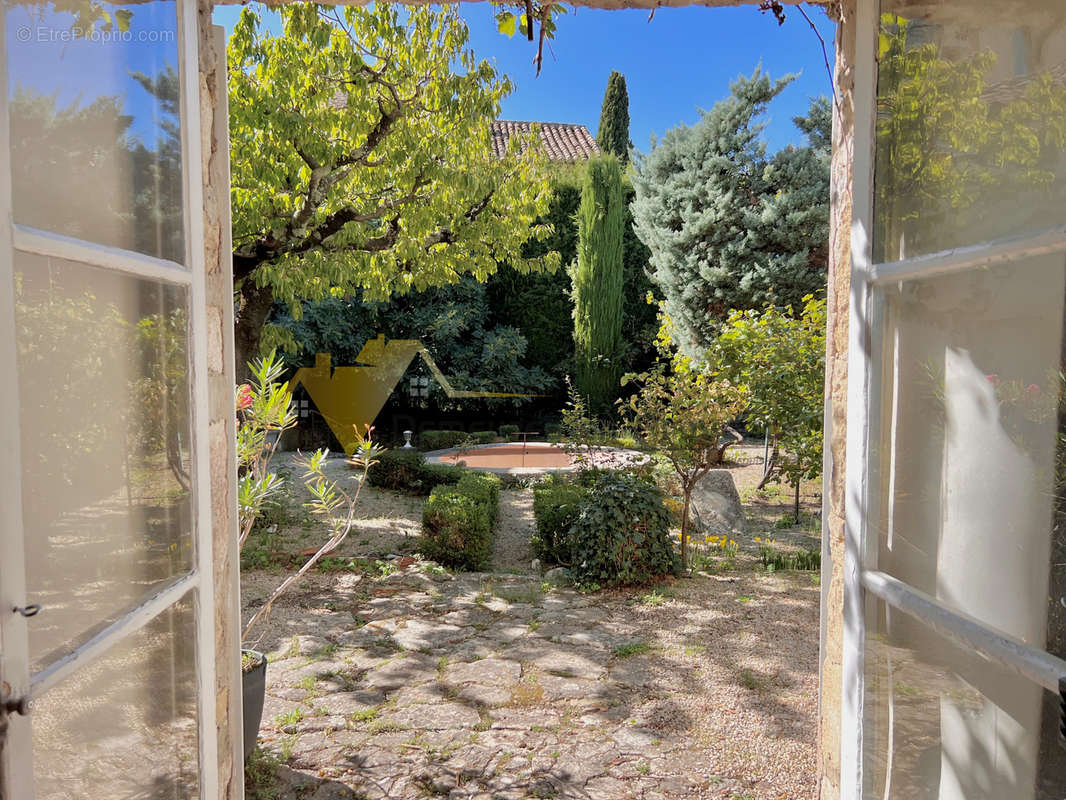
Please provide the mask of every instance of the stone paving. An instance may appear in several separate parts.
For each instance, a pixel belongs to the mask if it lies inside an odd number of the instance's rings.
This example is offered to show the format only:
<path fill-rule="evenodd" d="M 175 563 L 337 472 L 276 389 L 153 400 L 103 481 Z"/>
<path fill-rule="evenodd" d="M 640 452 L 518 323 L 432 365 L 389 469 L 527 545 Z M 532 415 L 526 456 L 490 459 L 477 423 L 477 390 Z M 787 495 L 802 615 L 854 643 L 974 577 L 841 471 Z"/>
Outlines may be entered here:
<path fill-rule="evenodd" d="M 722 609 L 702 609 L 654 596 L 644 605 L 633 595 L 589 596 L 543 583 L 539 576 L 445 573 L 420 564 L 376 582 L 357 575 L 315 576 L 274 611 L 267 695 L 259 746 L 281 760 L 277 789 L 281 798 L 595 798 L 814 798 L 814 785 L 804 772 L 813 762 L 818 587 L 777 576 L 763 576 L 783 604 L 785 620 L 770 608 L 762 638 L 736 633 L 738 624 L 755 612 L 747 583 L 713 578 Z M 774 632 L 810 635 L 791 657 L 775 650 Z M 719 635 L 738 650 L 727 657 L 704 658 L 705 643 Z M 755 742 L 731 749 L 729 731 L 759 728 Z M 668 654 L 658 636 L 669 627 L 686 635 Z M 728 686 L 716 696 L 701 687 L 723 675 Z"/>

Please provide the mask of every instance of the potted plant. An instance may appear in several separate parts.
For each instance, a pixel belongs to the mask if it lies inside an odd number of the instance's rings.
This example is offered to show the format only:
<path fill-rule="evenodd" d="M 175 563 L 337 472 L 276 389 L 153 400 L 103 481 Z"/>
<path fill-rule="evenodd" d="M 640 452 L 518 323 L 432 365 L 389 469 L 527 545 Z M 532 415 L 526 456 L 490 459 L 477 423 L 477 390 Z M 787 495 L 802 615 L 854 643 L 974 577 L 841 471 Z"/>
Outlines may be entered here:
<path fill-rule="evenodd" d="M 284 368 L 275 353 L 249 363 L 251 382 L 236 387 L 239 545 L 242 549 L 265 502 L 281 490 L 285 480 L 269 468 L 282 433 L 296 424 L 288 383 L 280 381 Z M 356 448 L 348 462 L 355 470 L 348 479 L 355 482 L 354 488 L 344 489 L 326 475 L 323 469 L 329 450 L 322 449 L 307 458 L 301 454 L 296 463 L 304 468 L 303 479 L 311 494 L 310 510 L 323 519 L 328 538 L 296 572 L 286 577 L 243 627 L 242 645 L 246 644 L 255 625 L 266 620 L 277 598 L 304 576 L 323 556 L 338 548 L 351 529 L 360 493 L 368 472 L 383 451 L 372 442 L 372 427 L 366 426 L 359 436 Z M 242 648 L 243 727 L 245 759 L 254 750 L 263 710 L 267 661 L 265 654 L 247 646 Z"/>

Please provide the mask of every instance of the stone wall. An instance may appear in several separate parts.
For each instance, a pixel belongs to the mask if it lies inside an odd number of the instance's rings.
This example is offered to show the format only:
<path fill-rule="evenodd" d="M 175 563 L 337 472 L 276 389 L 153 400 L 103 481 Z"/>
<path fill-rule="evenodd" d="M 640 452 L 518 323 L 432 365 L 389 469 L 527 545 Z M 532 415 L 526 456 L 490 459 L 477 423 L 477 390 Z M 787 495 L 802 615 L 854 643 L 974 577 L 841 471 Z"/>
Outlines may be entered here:
<path fill-rule="evenodd" d="M 825 457 L 823 473 L 823 543 L 820 657 L 819 738 L 819 800 L 839 800 L 840 782 L 844 562 L 845 554 L 845 464 L 850 277 L 851 265 L 850 241 L 852 213 L 854 104 L 853 100 L 856 35 L 855 24 L 856 0 L 844 0 L 833 10 L 837 20 L 832 164 L 831 169 L 831 215 L 829 269 L 827 299 L 827 329 L 825 425 Z"/>
<path fill-rule="evenodd" d="M 211 24 L 212 3 L 198 0 L 199 95 L 200 99 L 207 313 L 207 330 L 210 420 L 209 425 L 215 597 L 216 703 L 220 800 L 239 800 L 243 798 L 242 721 L 240 658 L 239 563 L 237 541 L 233 320 L 228 131 L 224 29 Z"/>

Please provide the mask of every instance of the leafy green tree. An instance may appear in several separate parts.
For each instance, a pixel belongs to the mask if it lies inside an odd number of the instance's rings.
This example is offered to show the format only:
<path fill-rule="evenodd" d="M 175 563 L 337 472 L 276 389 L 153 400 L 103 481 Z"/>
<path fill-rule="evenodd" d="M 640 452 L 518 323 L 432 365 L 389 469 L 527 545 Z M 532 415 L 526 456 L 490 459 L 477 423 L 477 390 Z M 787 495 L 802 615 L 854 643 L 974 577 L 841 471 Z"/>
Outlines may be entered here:
<path fill-rule="evenodd" d="M 729 97 L 719 102 L 694 126 L 674 128 L 649 153 L 638 158 L 634 178 L 636 197 L 632 205 L 636 231 L 651 253 L 652 278 L 665 300 L 665 310 L 676 326 L 677 343 L 685 353 L 697 357 L 712 341 L 729 310 L 798 303 L 806 294 L 825 292 L 828 245 L 829 158 L 826 104 L 817 100 L 810 116 L 796 122 L 809 133 L 810 147 L 788 147 L 769 157 L 756 119 L 793 78 L 774 81 L 757 69 L 751 78 L 738 78 Z"/>
<path fill-rule="evenodd" d="M 800 315 L 795 315 L 792 308 L 780 309 L 770 305 L 761 311 L 732 311 L 707 355 L 714 374 L 745 390 L 748 399 L 747 422 L 768 429 L 774 441 L 772 466 L 765 478 L 784 477 L 794 489 L 794 516 L 799 519 L 799 487 L 802 480 L 817 477 L 822 467 L 824 373 L 825 369 L 826 305 L 824 300 L 807 295 Z"/>
<path fill-rule="evenodd" d="M 577 390 L 587 398 L 594 413 L 604 415 L 610 412 L 617 396 L 620 373 L 618 363 L 622 342 L 623 236 L 625 214 L 620 163 L 614 156 L 606 155 L 588 161 L 578 214 L 578 236 L 577 259 L 571 268 L 575 353 L 575 381 Z"/>
<path fill-rule="evenodd" d="M 597 137 L 597 143 L 603 153 L 616 155 L 623 165 L 628 163 L 630 150 L 632 146 L 629 134 L 630 123 L 628 94 L 624 74 L 611 70 L 602 105 Z"/>
<path fill-rule="evenodd" d="M 334 365 L 354 365 L 363 343 L 383 332 L 389 339 L 421 339 L 440 368 L 461 389 L 541 394 L 553 390 L 556 380 L 541 367 L 527 365 L 525 337 L 512 326 L 495 324 L 485 285 L 466 275 L 455 284 L 392 298 L 387 301 L 369 301 L 357 292 L 347 296 L 337 293 L 318 301 L 305 301 L 298 316 L 281 310 L 271 319 L 295 341 L 295 351 L 286 358 L 291 365 L 306 366 L 313 364 L 316 352 L 331 353 Z M 455 408 L 453 402 L 434 384 L 423 406 L 439 411 Z M 526 398 L 462 400 L 461 408 L 470 409 L 475 403 L 494 408 L 528 403 Z"/>
<path fill-rule="evenodd" d="M 500 160 L 491 155 L 490 124 L 513 85 L 468 49 L 468 30 L 455 9 L 397 8 L 382 3 L 367 7 L 329 8 L 298 4 L 281 10 L 285 35 L 274 36 L 263 30 L 258 12 L 246 7 L 235 27 L 228 52 L 233 188 L 234 279 L 239 296 L 236 333 L 239 364 L 258 353 L 263 329 L 276 299 L 299 311 L 298 299 L 322 299 L 331 289 L 356 290 L 376 299 L 453 282 L 468 274 L 483 280 L 505 259 L 521 271 L 557 264 L 552 252 L 541 258 L 523 259 L 522 246 L 529 239 L 548 235 L 547 226 L 533 224 L 545 213 L 551 194 L 537 147 L 517 148 Z"/>
<path fill-rule="evenodd" d="M 692 492 L 700 479 L 722 460 L 725 451 L 735 438 L 722 444 L 722 437 L 730 433 L 729 424 L 739 416 L 746 404 L 746 392 L 740 387 L 717 377 L 704 366 L 682 356 L 662 361 L 652 370 L 644 374 L 624 376 L 624 382 L 636 381 L 640 388 L 630 399 L 626 410 L 630 421 L 645 443 L 666 459 L 677 475 L 684 496 L 680 536 L 682 565 L 687 565 L 688 531 Z"/>

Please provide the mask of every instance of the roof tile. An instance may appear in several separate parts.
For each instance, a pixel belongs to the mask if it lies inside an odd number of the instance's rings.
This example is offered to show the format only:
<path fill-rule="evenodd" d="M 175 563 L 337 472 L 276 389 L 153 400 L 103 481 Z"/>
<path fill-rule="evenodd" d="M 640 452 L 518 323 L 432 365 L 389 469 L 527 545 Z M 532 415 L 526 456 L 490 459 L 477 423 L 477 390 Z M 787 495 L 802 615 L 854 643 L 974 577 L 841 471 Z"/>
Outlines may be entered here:
<path fill-rule="evenodd" d="M 600 153 L 597 143 L 584 125 L 566 123 L 515 121 L 500 120 L 492 123 L 492 143 L 494 155 L 499 158 L 505 154 L 512 136 L 523 140 L 528 137 L 534 125 L 539 126 L 541 144 L 549 161 L 560 162 L 574 162 L 587 159 Z"/>

